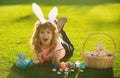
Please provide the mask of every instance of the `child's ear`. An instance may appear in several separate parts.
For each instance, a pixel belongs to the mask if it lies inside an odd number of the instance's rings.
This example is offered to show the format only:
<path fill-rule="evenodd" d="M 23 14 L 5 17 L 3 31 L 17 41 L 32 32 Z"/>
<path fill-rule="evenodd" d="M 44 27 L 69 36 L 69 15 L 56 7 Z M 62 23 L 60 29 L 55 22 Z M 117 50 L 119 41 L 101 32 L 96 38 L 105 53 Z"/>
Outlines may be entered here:
<path fill-rule="evenodd" d="M 48 15 L 48 19 L 50 22 L 54 22 L 55 21 L 58 14 L 58 10 L 57 7 L 55 7 L 51 9 Z"/>
<path fill-rule="evenodd" d="M 42 12 L 41 8 L 35 3 L 33 3 L 32 6 L 33 11 L 37 17 L 38 17 L 41 22 L 45 22 L 45 19 Z"/>

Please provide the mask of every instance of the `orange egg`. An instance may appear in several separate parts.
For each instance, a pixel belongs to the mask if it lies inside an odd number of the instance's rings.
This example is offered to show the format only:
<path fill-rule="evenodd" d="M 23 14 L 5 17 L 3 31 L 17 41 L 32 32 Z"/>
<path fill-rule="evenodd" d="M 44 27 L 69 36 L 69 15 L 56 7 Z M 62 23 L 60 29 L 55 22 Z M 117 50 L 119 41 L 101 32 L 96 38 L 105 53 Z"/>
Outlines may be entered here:
<path fill-rule="evenodd" d="M 63 62 L 60 63 L 60 68 L 64 70 L 66 67 L 65 63 Z"/>
<path fill-rule="evenodd" d="M 49 60 L 49 56 L 47 54 L 45 57 L 45 60 Z"/>

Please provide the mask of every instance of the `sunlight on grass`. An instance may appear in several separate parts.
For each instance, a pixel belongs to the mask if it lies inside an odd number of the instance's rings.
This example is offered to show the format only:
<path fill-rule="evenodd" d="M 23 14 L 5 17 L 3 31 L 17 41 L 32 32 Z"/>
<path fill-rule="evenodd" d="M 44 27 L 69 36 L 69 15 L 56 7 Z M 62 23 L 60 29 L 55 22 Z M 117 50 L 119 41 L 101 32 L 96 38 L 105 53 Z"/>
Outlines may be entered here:
<path fill-rule="evenodd" d="M 116 59 L 115 59 L 113 68 L 115 77 L 120 77 L 120 73 L 119 75 L 120 69 L 119 70 L 120 64 L 119 65 L 120 58 L 119 60 L 120 56 L 120 31 L 119 33 L 120 27 L 120 22 L 119 24 L 120 18 L 120 4 L 116 3 L 109 3 L 92 5 L 85 5 L 85 3 L 84 1 L 83 5 L 70 5 L 72 6 L 66 5 L 58 5 L 59 12 L 57 18 L 63 17 L 63 16 L 68 18 L 68 22 L 65 24 L 64 29 L 69 37 L 71 41 L 74 45 L 75 49 L 74 54 L 70 59 L 69 61 L 72 62 L 77 61 L 77 60 L 81 62 L 83 61 L 82 52 L 82 47 L 85 40 L 88 35 L 95 32 L 104 32 L 109 34 L 113 37 L 115 41 L 117 46 Z M 39 19 L 34 15 L 31 8 L 31 4 L 19 4 L 15 5 L 10 5 L 0 6 L 0 17 L 3 19 L 0 19 L 0 65 L 0 78 L 6 78 L 10 72 L 11 70 L 12 74 L 12 77 L 14 77 L 13 72 L 14 74 L 16 69 L 19 72 L 21 72 L 21 71 L 15 68 L 14 66 L 16 59 L 16 53 L 21 53 L 23 52 L 27 54 L 27 58 L 29 58 L 33 59 L 32 52 L 29 42 L 32 35 L 33 30 L 34 26 L 34 22 Z M 107 49 L 112 50 L 114 49 L 114 46 L 111 40 L 108 37 L 98 36 L 93 37 L 89 39 L 86 45 L 86 50 L 93 50 L 96 45 L 96 40 L 101 40 L 103 39 L 105 43 L 105 45 L 104 45 Z M 48 18 L 48 14 L 50 10 L 51 9 L 55 6 L 53 5 L 44 5 L 40 3 L 39 3 L 46 19 Z M 52 72 L 51 71 L 52 67 L 51 65 L 51 69 L 45 69 L 48 70 L 41 73 L 44 73 L 46 72 L 52 74 L 51 75 L 51 76 L 55 75 L 50 73 L 54 73 Z M 43 71 L 41 67 L 41 70 L 38 69 L 40 68 L 33 67 L 33 70 L 37 70 L 34 72 Z M 24 74 L 23 72 L 21 73 L 25 75 L 23 78 L 25 78 L 26 74 L 27 74 L 31 73 L 27 70 L 24 71 L 28 71 Z M 21 77 L 22 75 L 17 73 L 16 72 L 16 77 L 19 76 Z M 59 77 L 64 77 L 66 78 L 68 76 L 61 76 Z M 5 72 L 2 75 L 1 73 Z M 78 75 L 74 76 L 77 77 L 77 76 Z"/>
<path fill-rule="evenodd" d="M 88 13 L 88 14 L 93 15 L 95 16 L 93 17 L 96 17 L 100 20 L 107 22 L 114 22 L 120 19 L 120 11 L 117 10 L 119 6 L 120 9 L 120 5 L 118 4 L 112 4 L 114 5 L 108 4 L 104 4 L 106 5 L 99 5 L 92 8 L 91 9 Z"/>

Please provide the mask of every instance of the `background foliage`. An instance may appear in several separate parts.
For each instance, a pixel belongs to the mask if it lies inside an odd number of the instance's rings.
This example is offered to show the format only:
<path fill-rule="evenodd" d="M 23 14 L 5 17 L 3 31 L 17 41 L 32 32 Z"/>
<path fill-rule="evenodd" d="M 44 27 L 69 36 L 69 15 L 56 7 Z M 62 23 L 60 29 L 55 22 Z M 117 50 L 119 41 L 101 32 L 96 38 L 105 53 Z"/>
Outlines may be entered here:
<path fill-rule="evenodd" d="M 0 78 L 34 78 L 32 77 L 39 78 L 64 78 L 71 78 L 75 77 L 75 78 L 79 77 L 86 78 L 97 78 L 102 75 L 106 78 L 110 78 L 111 77 L 112 73 L 115 78 L 116 78 L 120 77 L 120 63 L 119 65 L 120 57 L 120 21 L 120 1 L 118 0 L 0 0 Z M 51 71 L 53 66 L 49 63 L 46 64 L 46 63 L 41 66 L 37 66 L 35 65 L 31 68 L 27 68 L 26 70 L 22 70 L 15 67 L 16 58 L 16 53 L 26 53 L 27 55 L 27 59 L 33 59 L 32 52 L 29 42 L 32 35 L 34 24 L 36 20 L 38 20 L 34 14 L 33 13 L 31 7 L 31 3 L 35 2 L 40 5 L 46 18 L 47 18 L 48 13 L 52 7 L 57 6 L 59 11 L 58 17 L 57 18 L 63 17 L 63 16 L 68 18 L 68 21 L 65 26 L 64 29 L 69 37 L 72 43 L 74 44 L 75 50 L 73 56 L 67 61 L 73 62 L 77 61 L 77 60 L 81 62 L 83 61 L 82 54 L 82 46 L 84 42 L 84 41 L 89 34 L 96 32 L 104 32 L 110 34 L 114 39 L 116 43 L 117 48 L 116 53 L 116 58 L 115 58 L 112 70 L 110 69 L 106 70 L 86 69 L 84 73 L 82 74 L 77 72 L 69 74 L 68 76 L 64 75 L 59 75 L 59 76 L 52 72 Z M 115 49 L 114 48 L 112 41 L 107 37 L 101 36 L 94 36 L 94 38 L 89 39 L 89 40 L 86 45 L 86 50 L 90 49 L 94 49 L 94 44 L 96 43 L 96 39 L 100 40 L 104 38 L 105 45 L 107 49 L 111 50 Z M 102 72 L 104 73 L 99 73 Z M 46 74 L 48 75 L 43 75 Z"/>

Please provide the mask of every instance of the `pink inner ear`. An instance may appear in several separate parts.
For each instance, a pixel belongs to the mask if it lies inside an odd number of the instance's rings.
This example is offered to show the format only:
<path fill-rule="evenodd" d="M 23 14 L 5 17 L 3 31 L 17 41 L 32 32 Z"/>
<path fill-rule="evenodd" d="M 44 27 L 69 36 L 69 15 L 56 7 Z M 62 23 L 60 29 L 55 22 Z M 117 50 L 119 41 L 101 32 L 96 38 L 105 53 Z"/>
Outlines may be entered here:
<path fill-rule="evenodd" d="M 56 19 L 56 17 L 58 13 L 58 10 L 55 6 L 49 13 L 48 15 L 48 19 L 50 22 L 54 22 Z"/>
<path fill-rule="evenodd" d="M 32 6 L 33 11 L 37 17 L 38 17 L 41 22 L 44 21 L 45 21 L 41 8 L 35 3 L 33 3 Z"/>

